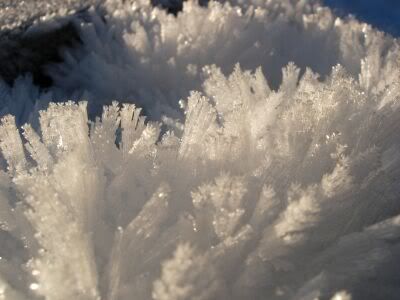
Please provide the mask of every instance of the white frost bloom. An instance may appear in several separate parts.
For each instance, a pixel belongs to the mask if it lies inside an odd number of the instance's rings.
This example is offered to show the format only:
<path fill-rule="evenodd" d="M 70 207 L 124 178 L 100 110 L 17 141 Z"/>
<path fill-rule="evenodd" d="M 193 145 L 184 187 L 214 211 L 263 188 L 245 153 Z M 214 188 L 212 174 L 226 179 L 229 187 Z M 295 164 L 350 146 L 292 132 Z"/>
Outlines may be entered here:
<path fill-rule="evenodd" d="M 104 20 L 94 10 L 90 11 L 90 22 L 76 21 L 83 43 L 82 47 L 65 53 L 66 62 L 49 68 L 56 84 L 43 94 L 26 79 L 20 79 L 14 87 L 0 86 L 1 113 L 0 148 L 2 154 L 0 178 L 0 299 L 110 299 L 167 300 L 196 299 L 398 299 L 400 283 L 397 267 L 400 260 L 400 176 L 400 53 L 398 41 L 354 20 L 336 19 L 329 10 L 312 1 L 239 1 L 222 4 L 213 2 L 205 9 L 190 1 L 176 18 L 142 1 L 108 1 L 103 4 Z M 80 102 L 49 103 L 66 97 L 88 99 Z M 101 109 L 101 117 L 90 119 Z M 110 101 L 116 97 L 125 105 Z"/>

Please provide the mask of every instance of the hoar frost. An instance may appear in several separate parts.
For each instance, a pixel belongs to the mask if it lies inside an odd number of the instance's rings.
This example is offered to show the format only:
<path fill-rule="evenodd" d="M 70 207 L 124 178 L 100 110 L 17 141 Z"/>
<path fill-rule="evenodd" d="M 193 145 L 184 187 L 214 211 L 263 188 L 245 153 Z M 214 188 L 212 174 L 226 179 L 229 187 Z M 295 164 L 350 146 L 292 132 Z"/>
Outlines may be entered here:
<path fill-rule="evenodd" d="M 397 299 L 400 294 L 397 266 L 400 260 L 399 144 L 400 118 L 399 92 L 400 56 L 398 41 L 354 20 L 335 19 L 329 10 L 314 3 L 283 1 L 254 1 L 223 4 L 212 2 L 204 9 L 190 1 L 176 18 L 141 1 L 108 1 L 104 2 L 105 22 L 94 9 L 90 13 L 91 23 L 76 21 L 82 37 L 83 47 L 65 52 L 65 63 L 48 68 L 57 85 L 41 94 L 23 78 L 12 88 L 1 85 L 3 116 L 0 128 L 0 149 L 3 157 L 0 178 L 0 299 L 155 299 L 160 300 L 199 299 Z M 50 101 L 80 97 L 89 101 L 54 103 Z M 91 118 L 102 108 L 101 117 Z M 117 97 L 123 104 L 109 101 Z M 143 111 L 131 102 L 143 106 Z"/>

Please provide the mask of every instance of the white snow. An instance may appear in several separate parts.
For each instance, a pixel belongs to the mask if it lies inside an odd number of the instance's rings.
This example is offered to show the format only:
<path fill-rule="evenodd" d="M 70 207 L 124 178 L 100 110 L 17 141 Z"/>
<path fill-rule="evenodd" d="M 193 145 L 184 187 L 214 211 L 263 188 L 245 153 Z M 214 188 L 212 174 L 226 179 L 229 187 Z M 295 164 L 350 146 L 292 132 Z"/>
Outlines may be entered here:
<path fill-rule="evenodd" d="M 329 9 L 313 1 L 234 1 L 225 4 L 211 2 L 207 8 L 190 1 L 185 3 L 183 11 L 174 17 L 144 1 L 107 0 L 103 5 L 104 19 L 96 8 L 90 8 L 86 20 L 73 19 L 82 40 L 82 48 L 64 50 L 65 62 L 47 67 L 56 84 L 45 91 L 40 91 L 26 78 L 22 78 L 12 87 L 0 85 L 0 100 L 3 116 L 0 128 L 0 146 L 3 170 L 0 174 L 0 299 L 145 299 L 173 300 L 195 299 L 397 299 L 400 294 L 398 270 L 400 259 L 400 173 L 400 52 L 397 40 L 353 19 L 337 19 Z M 30 123 L 19 128 L 18 122 Z"/>

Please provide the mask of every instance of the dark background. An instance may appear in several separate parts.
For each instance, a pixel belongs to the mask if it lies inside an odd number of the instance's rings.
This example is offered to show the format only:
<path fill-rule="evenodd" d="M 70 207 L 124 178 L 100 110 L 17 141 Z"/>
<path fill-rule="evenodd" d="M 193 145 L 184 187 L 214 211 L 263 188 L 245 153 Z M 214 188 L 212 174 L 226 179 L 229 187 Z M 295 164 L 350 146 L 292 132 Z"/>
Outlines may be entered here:
<path fill-rule="evenodd" d="M 342 17 L 351 14 L 357 17 L 358 19 L 368 23 L 381 30 L 389 33 L 395 36 L 400 36 L 400 0 L 322 0 L 326 5 L 334 9 L 337 14 Z"/>

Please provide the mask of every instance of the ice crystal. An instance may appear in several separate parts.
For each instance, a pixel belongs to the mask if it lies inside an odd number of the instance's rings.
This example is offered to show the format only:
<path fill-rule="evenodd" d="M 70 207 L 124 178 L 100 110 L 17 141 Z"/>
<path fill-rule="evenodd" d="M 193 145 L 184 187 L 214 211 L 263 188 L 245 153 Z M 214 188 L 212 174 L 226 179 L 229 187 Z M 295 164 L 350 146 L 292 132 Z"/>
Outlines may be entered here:
<path fill-rule="evenodd" d="M 104 18 L 93 8 L 89 10 L 90 20 L 74 20 L 82 38 L 82 47 L 64 52 L 65 62 L 48 69 L 57 84 L 44 93 L 33 86 L 29 78 L 19 79 L 13 87 L 0 85 L 2 116 L 0 130 L 1 167 L 0 178 L 0 299 L 160 299 L 397 299 L 400 293 L 398 272 L 400 227 L 399 180 L 400 160 L 399 143 L 400 121 L 400 53 L 398 41 L 352 19 L 340 19 L 314 1 L 234 1 L 222 4 L 213 1 L 206 8 L 189 1 L 176 18 L 144 1 L 107 1 L 103 4 Z M 89 101 L 52 103 L 69 98 Z"/>

